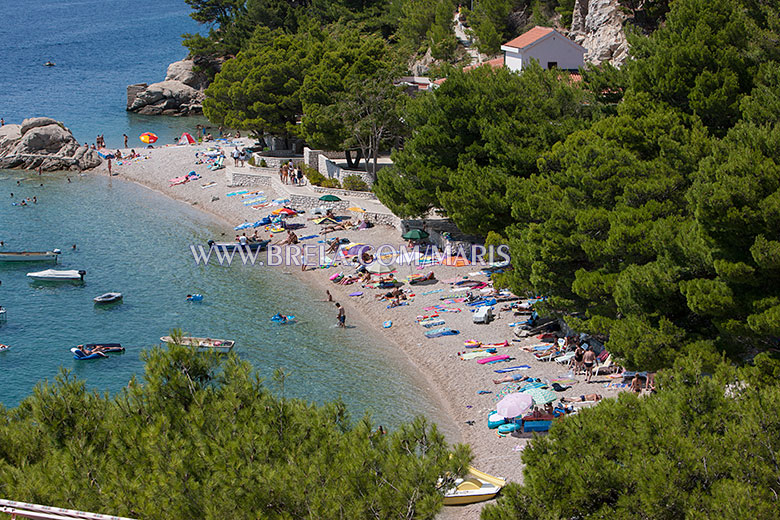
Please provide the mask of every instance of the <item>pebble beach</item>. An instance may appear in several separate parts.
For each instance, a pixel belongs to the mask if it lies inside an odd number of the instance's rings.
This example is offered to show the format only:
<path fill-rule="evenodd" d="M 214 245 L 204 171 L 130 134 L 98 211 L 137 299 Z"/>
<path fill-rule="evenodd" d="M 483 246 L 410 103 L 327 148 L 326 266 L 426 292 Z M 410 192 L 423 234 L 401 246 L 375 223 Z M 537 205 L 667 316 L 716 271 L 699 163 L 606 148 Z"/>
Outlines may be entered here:
<path fill-rule="evenodd" d="M 382 334 L 407 356 L 413 366 L 420 372 L 455 427 L 443 428 L 450 443 L 463 442 L 470 446 L 474 455 L 473 466 L 484 472 L 522 483 L 522 451 L 534 434 L 501 435 L 487 426 L 487 416 L 507 391 L 507 384 L 494 384 L 493 379 L 504 376 L 494 371 L 511 366 L 529 365 L 527 369 L 512 372 L 547 381 L 573 379 L 568 389 L 559 393 L 558 398 L 597 393 L 607 399 L 626 389 L 614 384 L 621 380 L 599 375 L 587 384 L 584 375 L 573 375 L 566 364 L 538 360 L 528 349 L 545 343 L 535 336 L 519 337 L 510 325 L 527 319 L 515 315 L 508 305 L 500 302 L 494 308 L 495 319 L 489 324 L 473 324 L 471 308 L 453 299 L 465 296 L 464 290 L 445 281 L 461 278 L 491 283 L 479 265 L 468 265 L 459 267 L 443 265 L 400 266 L 393 275 L 401 282 L 411 275 L 435 274 L 435 280 L 422 285 L 403 284 L 408 304 L 392 308 L 376 297 L 388 291 L 358 284 L 340 285 L 329 280 L 337 273 L 353 274 L 354 268 L 337 265 L 329 268 L 311 267 L 304 271 L 298 266 L 271 266 L 292 275 L 298 284 L 307 284 L 325 297 L 328 290 L 345 309 L 348 323 Z M 240 189 L 227 184 L 232 172 L 252 172 L 252 166 L 236 167 L 229 155 L 234 145 L 249 146 L 249 139 L 223 145 L 227 168 L 212 171 L 209 163 L 195 164 L 209 145 L 170 146 L 139 150 L 141 158 L 113 161 L 112 172 L 117 178 L 138 183 L 213 215 L 225 222 L 224 236 L 218 238 L 230 243 L 238 232 L 232 228 L 243 222 L 254 222 L 269 214 L 275 206 L 258 209 L 242 204 L 239 197 L 226 195 Z M 337 237 L 374 246 L 403 243 L 399 230 L 389 225 L 377 225 L 369 229 L 338 231 L 323 236 L 308 211 L 288 221 L 304 225 L 295 231 L 299 237 L 316 235 L 311 241 Z M 479 364 L 476 357 L 463 360 L 461 354 L 476 349 L 466 349 L 465 343 L 471 340 L 487 344 L 507 343 L 496 352 L 510 357 L 509 363 Z M 451 311 L 438 314 L 446 327 L 459 331 L 457 335 L 427 338 L 424 333 L 429 330 L 418 324 L 418 317 L 432 314 L 443 303 Z M 475 518 L 483 504 L 444 509 L 442 518 Z M 269 201 L 285 194 L 277 174 L 264 186 L 243 188 L 255 191 L 262 190 Z M 171 180 L 192 171 L 200 175 L 199 179 L 171 187 Z M 276 242 L 284 236 L 271 236 L 262 228 L 258 228 L 261 238 Z M 109 175 L 105 161 L 92 175 Z M 572 405 L 579 411 L 594 404 L 585 402 Z M 335 215 L 356 218 L 348 211 L 336 210 Z M 318 300 L 311 305 L 325 306 L 334 304 Z M 388 321 L 393 323 L 388 329 L 382 326 Z M 367 203 L 356 199 L 356 205 Z M 337 310 L 333 307 L 334 324 Z"/>

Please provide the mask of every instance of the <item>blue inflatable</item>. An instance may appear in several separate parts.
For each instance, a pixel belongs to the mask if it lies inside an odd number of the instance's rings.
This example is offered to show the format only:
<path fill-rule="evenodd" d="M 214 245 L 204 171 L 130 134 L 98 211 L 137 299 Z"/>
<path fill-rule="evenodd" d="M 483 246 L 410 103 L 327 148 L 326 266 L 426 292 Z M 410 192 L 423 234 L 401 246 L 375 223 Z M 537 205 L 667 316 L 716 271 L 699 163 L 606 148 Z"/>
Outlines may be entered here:
<path fill-rule="evenodd" d="M 87 360 L 103 358 L 109 357 L 107 355 L 101 352 L 94 352 L 88 355 L 84 353 L 81 349 L 75 347 L 70 349 L 74 355 L 74 359 L 79 360 Z"/>
<path fill-rule="evenodd" d="M 498 432 L 502 434 L 508 434 L 517 431 L 521 429 L 521 424 L 511 423 L 506 423 L 498 426 Z"/>
<path fill-rule="evenodd" d="M 489 429 L 495 429 L 506 423 L 507 419 L 499 415 L 496 411 L 492 411 L 488 416 L 488 425 Z"/>
<path fill-rule="evenodd" d="M 291 315 L 285 315 L 277 314 L 271 317 L 271 321 L 277 323 L 282 323 L 282 324 L 291 322 L 295 320 L 295 316 Z"/>
<path fill-rule="evenodd" d="M 188 295 L 186 299 L 188 300 L 186 301 L 198 302 L 203 300 L 203 296 L 200 294 L 194 294 L 192 295 Z"/>

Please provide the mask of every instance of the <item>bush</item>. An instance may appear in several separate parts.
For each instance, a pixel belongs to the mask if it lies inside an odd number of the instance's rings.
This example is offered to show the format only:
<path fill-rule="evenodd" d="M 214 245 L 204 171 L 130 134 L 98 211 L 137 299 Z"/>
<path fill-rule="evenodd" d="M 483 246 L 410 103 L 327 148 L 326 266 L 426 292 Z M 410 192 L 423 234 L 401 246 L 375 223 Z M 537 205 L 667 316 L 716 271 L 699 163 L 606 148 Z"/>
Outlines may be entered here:
<path fill-rule="evenodd" d="M 343 185 L 344 189 L 356 191 L 370 191 L 368 184 L 358 175 L 352 174 L 344 178 Z"/>
<path fill-rule="evenodd" d="M 303 171 L 310 184 L 323 187 L 332 188 L 341 188 L 340 182 L 336 179 L 331 179 L 324 176 L 317 170 L 306 165 L 300 165 Z"/>
<path fill-rule="evenodd" d="M 264 158 L 261 158 L 260 161 L 259 166 L 265 168 L 266 168 L 269 166 Z"/>

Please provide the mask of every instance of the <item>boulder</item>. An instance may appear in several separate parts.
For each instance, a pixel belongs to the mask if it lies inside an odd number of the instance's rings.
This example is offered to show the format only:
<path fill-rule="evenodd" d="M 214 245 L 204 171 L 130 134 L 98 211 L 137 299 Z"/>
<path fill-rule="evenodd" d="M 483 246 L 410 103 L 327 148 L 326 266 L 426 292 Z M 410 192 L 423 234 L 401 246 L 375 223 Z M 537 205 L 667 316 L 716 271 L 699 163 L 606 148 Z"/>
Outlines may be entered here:
<path fill-rule="evenodd" d="M 598 64 L 607 61 L 616 66 L 621 66 L 627 59 L 629 55 L 628 43 L 623 28 L 624 23 L 628 17 L 620 8 L 619 0 L 575 0 L 570 35 L 573 40 L 587 49 L 585 60 L 590 63 Z"/>
<path fill-rule="evenodd" d="M 178 80 L 167 80 L 162 82 L 152 84 L 142 89 L 138 89 L 139 85 L 132 85 L 128 87 L 128 103 L 127 110 L 144 114 L 159 115 L 165 111 L 179 115 L 187 115 L 202 112 L 203 93 Z M 135 91 L 132 98 L 130 94 L 131 88 Z"/>
<path fill-rule="evenodd" d="M 185 59 L 170 64 L 167 70 L 165 81 L 179 81 L 197 90 L 204 90 L 208 83 L 208 79 L 204 74 L 194 71 L 194 60 Z"/>
<path fill-rule="evenodd" d="M 0 168 L 42 169 L 48 171 L 71 169 L 82 170 L 94 168 L 102 162 L 97 152 L 79 144 L 68 129 L 62 123 L 50 118 L 39 117 L 27 119 L 20 125 L 6 125 L 0 128 Z"/>

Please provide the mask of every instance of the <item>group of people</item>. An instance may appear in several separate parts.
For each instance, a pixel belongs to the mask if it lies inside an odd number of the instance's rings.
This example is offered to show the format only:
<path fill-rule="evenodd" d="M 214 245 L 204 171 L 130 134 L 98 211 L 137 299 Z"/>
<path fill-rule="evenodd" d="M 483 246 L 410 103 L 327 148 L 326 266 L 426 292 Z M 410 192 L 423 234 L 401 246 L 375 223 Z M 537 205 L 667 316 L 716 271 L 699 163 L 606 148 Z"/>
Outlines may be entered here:
<path fill-rule="evenodd" d="M 246 245 L 248 244 L 260 242 L 262 239 L 257 230 L 256 229 L 252 235 L 248 237 L 245 232 L 240 235 L 235 235 L 235 241 L 242 245 Z"/>
<path fill-rule="evenodd" d="M 283 184 L 304 185 L 304 177 L 303 170 L 299 166 L 295 166 L 291 159 L 290 161 L 280 166 L 280 179 Z"/>
<path fill-rule="evenodd" d="M 248 151 L 243 147 L 240 151 L 238 147 L 235 147 L 231 155 L 234 160 L 234 166 L 239 167 L 243 167 L 248 160 L 250 155 Z"/>

